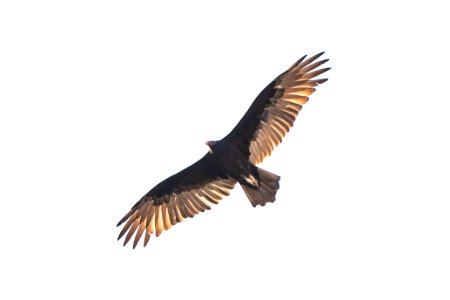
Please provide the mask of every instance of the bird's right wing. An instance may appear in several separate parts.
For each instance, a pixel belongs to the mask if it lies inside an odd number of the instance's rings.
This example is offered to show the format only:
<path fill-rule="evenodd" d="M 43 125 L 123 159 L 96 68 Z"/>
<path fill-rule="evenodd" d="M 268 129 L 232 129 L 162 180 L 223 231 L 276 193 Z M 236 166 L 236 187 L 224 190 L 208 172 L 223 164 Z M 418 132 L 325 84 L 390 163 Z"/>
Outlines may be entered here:
<path fill-rule="evenodd" d="M 136 203 L 131 209 L 119 222 L 117 226 L 125 224 L 120 233 L 118 239 L 127 234 L 124 241 L 125 246 L 136 232 L 133 244 L 134 249 L 144 233 L 144 247 L 148 243 L 151 234 L 155 233 L 158 237 L 163 230 L 168 230 L 172 226 L 205 210 L 209 210 L 211 204 L 218 204 L 219 200 L 228 195 L 230 190 L 234 187 L 235 181 L 220 173 L 209 163 L 210 156 L 209 153 L 197 162 L 178 173 L 168 178 L 157 185 Z"/>
<path fill-rule="evenodd" d="M 316 61 L 323 53 L 323 52 L 306 59 L 306 55 L 300 59 L 286 71 L 272 81 L 256 98 L 248 110 L 236 126 L 225 138 L 225 139 L 241 148 L 246 149 L 249 153 L 249 160 L 254 164 L 258 164 L 266 157 L 270 155 L 273 150 L 282 140 L 292 126 L 303 105 L 309 100 L 309 96 L 315 92 L 315 87 L 327 80 L 315 78 L 330 69 L 328 68 L 318 68 L 329 60 L 328 59 Z"/>

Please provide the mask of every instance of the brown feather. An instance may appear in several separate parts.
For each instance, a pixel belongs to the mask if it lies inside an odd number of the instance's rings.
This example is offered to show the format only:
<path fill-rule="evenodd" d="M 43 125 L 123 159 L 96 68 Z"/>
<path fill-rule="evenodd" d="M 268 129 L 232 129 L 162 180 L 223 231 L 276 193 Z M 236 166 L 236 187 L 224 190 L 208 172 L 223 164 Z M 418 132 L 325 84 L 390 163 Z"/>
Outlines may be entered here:
<path fill-rule="evenodd" d="M 318 67 L 329 61 L 329 59 L 323 59 L 325 60 L 321 60 L 310 65 L 306 66 L 303 69 L 302 67 L 302 72 L 305 73 L 306 73 L 317 68 Z"/>
<path fill-rule="evenodd" d="M 208 194 L 204 191 L 203 190 L 199 190 L 199 195 L 208 201 L 214 204 L 218 204 L 219 202 L 213 198 Z"/>
<path fill-rule="evenodd" d="M 229 191 L 226 189 L 217 185 L 212 184 L 208 186 L 210 187 L 210 188 L 217 192 L 222 196 L 227 196 L 229 195 Z"/>
<path fill-rule="evenodd" d="M 235 182 L 236 181 L 232 180 L 228 179 L 228 180 L 219 181 L 227 188 L 230 189 L 230 190 L 234 188 Z"/>
<path fill-rule="evenodd" d="M 297 108 L 292 108 L 292 106 L 287 106 L 283 107 L 283 109 L 284 112 L 289 114 L 294 117 L 297 117 L 299 112 L 302 108 L 301 106 Z"/>
<path fill-rule="evenodd" d="M 211 208 L 211 207 L 199 198 L 198 197 L 194 197 L 193 200 L 200 206 L 205 210 L 210 210 Z"/>
<path fill-rule="evenodd" d="M 155 211 L 156 221 L 155 220 L 156 233 L 157 238 L 162 232 L 164 227 L 162 214 L 161 207 L 162 206 L 158 206 Z"/>
<path fill-rule="evenodd" d="M 131 238 L 136 230 L 139 224 L 140 218 L 140 217 L 136 219 L 133 223 L 133 225 L 128 232 L 128 233 L 124 241 L 124 243 L 123 245 L 125 246 Z"/>
<path fill-rule="evenodd" d="M 283 100 L 287 100 L 298 104 L 303 105 L 307 103 L 309 99 L 309 98 L 305 96 L 301 96 L 294 94 L 284 94 L 283 96 Z"/>
<path fill-rule="evenodd" d="M 287 108 L 293 109 L 294 111 L 298 111 L 298 112 L 302 109 L 302 105 L 292 102 L 281 99 L 279 100 L 279 104 L 283 109 L 284 111 Z"/>
<path fill-rule="evenodd" d="M 178 203 L 178 207 L 181 213 L 182 217 L 186 219 L 186 218 L 190 218 L 192 216 L 189 210 L 187 209 L 185 201 Z"/>
<path fill-rule="evenodd" d="M 135 219 L 138 212 L 136 210 L 131 217 L 122 229 L 120 233 L 119 232 L 118 240 L 122 239 L 121 238 L 128 230 L 133 223 Z"/>
<path fill-rule="evenodd" d="M 177 223 L 176 209 L 175 206 L 174 201 L 172 201 L 167 204 L 168 206 L 168 212 L 170 220 L 171 225 L 173 225 Z"/>
<path fill-rule="evenodd" d="M 200 205 L 196 198 L 197 197 L 190 197 L 189 199 L 190 205 L 191 205 L 195 208 L 197 212 L 204 212 L 206 209 Z"/>
<path fill-rule="evenodd" d="M 280 125 L 273 117 L 271 121 L 271 126 L 278 134 L 281 138 L 280 139 L 280 144 L 282 140 L 282 139 L 286 134 L 286 132 L 282 125 Z"/>
<path fill-rule="evenodd" d="M 277 123 L 277 124 L 281 126 L 285 133 L 289 132 L 291 125 L 290 123 L 283 118 L 278 117 L 274 117 L 273 121 Z"/>
<path fill-rule="evenodd" d="M 274 124 L 272 121 L 270 124 L 270 131 L 273 138 L 275 139 L 276 145 L 279 145 L 281 143 L 282 139 L 281 135 L 278 132 L 276 128 L 274 128 Z"/>
<path fill-rule="evenodd" d="M 281 117 L 282 119 L 287 121 L 288 122 L 290 123 L 288 124 L 293 124 L 295 120 L 295 117 L 287 113 L 283 110 L 282 109 L 282 114 L 281 116 L 277 116 L 277 117 Z M 291 101 L 290 103 L 287 107 L 293 103 Z"/>
<path fill-rule="evenodd" d="M 301 87 L 291 87 L 293 88 L 286 89 L 284 92 L 284 93 L 289 94 L 293 94 L 301 96 L 309 96 L 314 93 L 316 89 L 315 88 Z"/>
<path fill-rule="evenodd" d="M 294 68 L 298 67 L 298 65 L 308 56 L 306 55 L 305 55 L 302 57 L 293 64 L 286 72 L 287 73 L 291 72 Z"/>
<path fill-rule="evenodd" d="M 217 194 L 210 189 L 209 190 L 209 186 L 208 186 L 203 189 L 203 192 L 207 194 L 212 198 L 217 201 L 221 199 L 222 197 Z"/>
<path fill-rule="evenodd" d="M 312 80 L 302 80 L 294 82 L 291 82 L 291 84 L 296 84 L 291 87 L 307 87 L 314 88 L 318 85 L 323 83 L 327 81 L 329 79 L 314 79 Z"/>
<path fill-rule="evenodd" d="M 185 201 L 186 208 L 191 212 L 192 216 L 193 216 L 199 213 L 199 212 L 193 205 L 188 197 L 187 197 Z"/>
<path fill-rule="evenodd" d="M 144 246 L 145 247 L 148 243 L 150 239 L 151 236 L 150 235 L 147 231 L 145 231 Z"/>
<path fill-rule="evenodd" d="M 133 249 L 135 248 L 139 241 L 143 233 L 146 228 L 146 220 L 142 221 L 144 222 L 141 222 L 138 230 L 135 237 L 133 244 Z"/>
<path fill-rule="evenodd" d="M 153 234 L 155 230 L 155 207 L 153 203 L 148 205 L 151 205 L 148 215 L 147 233 L 148 232 L 150 232 L 148 233 Z"/>
<path fill-rule="evenodd" d="M 134 208 L 132 209 L 118 222 L 117 226 L 119 226 L 125 222 L 133 213 L 135 213 L 136 210 Z"/>
<path fill-rule="evenodd" d="M 269 142 L 268 145 L 270 149 L 270 151 L 273 151 L 274 149 L 274 145 L 278 144 L 276 142 L 276 141 L 275 137 L 272 134 L 272 132 L 269 126 L 265 126 L 262 130 L 268 141 Z"/>
<path fill-rule="evenodd" d="M 189 214 L 190 217 L 192 217 L 199 213 L 194 209 L 190 203 L 189 199 L 187 196 L 184 202 L 184 205 L 186 210 Z"/>
<path fill-rule="evenodd" d="M 182 222 L 185 219 L 182 214 L 180 210 L 179 205 L 175 204 L 176 221 L 176 223 Z"/>
<path fill-rule="evenodd" d="M 300 63 L 295 69 L 301 69 L 317 59 L 318 58 L 324 54 L 324 52 L 321 52 L 317 54 Z"/>
<path fill-rule="evenodd" d="M 316 71 L 310 72 L 306 74 L 305 73 L 303 77 L 301 78 L 303 79 L 310 79 L 315 77 L 321 74 L 322 74 L 330 69 L 331 68 L 323 68 L 325 69 L 320 69 Z"/>
<path fill-rule="evenodd" d="M 171 228 L 171 226 L 172 226 L 170 217 L 169 212 L 168 204 L 165 203 L 161 205 L 162 212 L 164 227 L 164 229 L 167 230 Z"/>

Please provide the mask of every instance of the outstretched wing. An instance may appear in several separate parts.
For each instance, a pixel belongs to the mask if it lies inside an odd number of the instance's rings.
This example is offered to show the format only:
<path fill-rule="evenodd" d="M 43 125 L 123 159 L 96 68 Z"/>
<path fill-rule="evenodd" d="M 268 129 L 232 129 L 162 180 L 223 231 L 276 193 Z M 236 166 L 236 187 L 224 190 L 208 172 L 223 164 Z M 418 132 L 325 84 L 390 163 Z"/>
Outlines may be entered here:
<path fill-rule="evenodd" d="M 315 87 L 328 79 L 314 79 L 319 75 L 329 70 L 330 68 L 317 69 L 329 60 L 326 59 L 315 62 L 324 52 L 323 52 L 305 60 L 306 55 L 300 59 L 285 72 L 280 75 L 272 82 L 259 94 L 243 117 L 232 131 L 224 139 L 236 144 L 241 147 L 247 147 L 250 161 L 254 164 L 262 162 L 264 158 L 270 155 L 276 145 L 280 144 L 282 139 L 293 125 L 296 117 L 304 104 L 309 100 L 309 96 L 315 92 Z"/>
<path fill-rule="evenodd" d="M 118 240 L 127 233 L 123 244 L 126 245 L 135 233 L 133 248 L 135 248 L 143 234 L 145 235 L 144 242 L 145 247 L 150 239 L 151 234 L 155 233 L 158 237 L 164 230 L 168 230 L 174 225 L 203 211 L 209 210 L 211 204 L 218 204 L 219 200 L 228 195 L 230 190 L 234 187 L 235 181 L 224 174 L 220 174 L 211 162 L 211 155 L 206 154 L 203 158 L 187 168 L 163 181 L 156 186 L 137 202 L 125 216 L 121 219 L 117 225 L 125 224 L 119 235 Z"/>

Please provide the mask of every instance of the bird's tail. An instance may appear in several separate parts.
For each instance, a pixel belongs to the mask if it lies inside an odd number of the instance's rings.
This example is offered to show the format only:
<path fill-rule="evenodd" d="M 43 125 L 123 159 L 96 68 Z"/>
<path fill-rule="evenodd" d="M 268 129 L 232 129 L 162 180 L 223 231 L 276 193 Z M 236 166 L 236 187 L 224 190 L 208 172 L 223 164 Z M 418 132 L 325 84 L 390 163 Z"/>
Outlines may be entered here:
<path fill-rule="evenodd" d="M 274 174 L 260 168 L 257 169 L 259 176 L 259 181 L 256 185 L 252 185 L 243 183 L 241 185 L 245 193 L 254 207 L 258 205 L 264 206 L 268 202 L 273 202 L 276 200 L 275 196 L 277 191 L 279 188 L 279 183 L 280 177 Z"/>

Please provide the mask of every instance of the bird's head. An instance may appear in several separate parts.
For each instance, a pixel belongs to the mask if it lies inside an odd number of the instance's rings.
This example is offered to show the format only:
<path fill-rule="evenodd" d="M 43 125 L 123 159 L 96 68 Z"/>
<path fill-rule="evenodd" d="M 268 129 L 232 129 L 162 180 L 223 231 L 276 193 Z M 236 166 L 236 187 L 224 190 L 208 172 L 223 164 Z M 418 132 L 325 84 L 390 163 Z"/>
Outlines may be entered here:
<path fill-rule="evenodd" d="M 210 149 L 210 153 L 212 153 L 214 148 L 217 143 L 217 141 L 208 141 L 205 143 Z"/>

